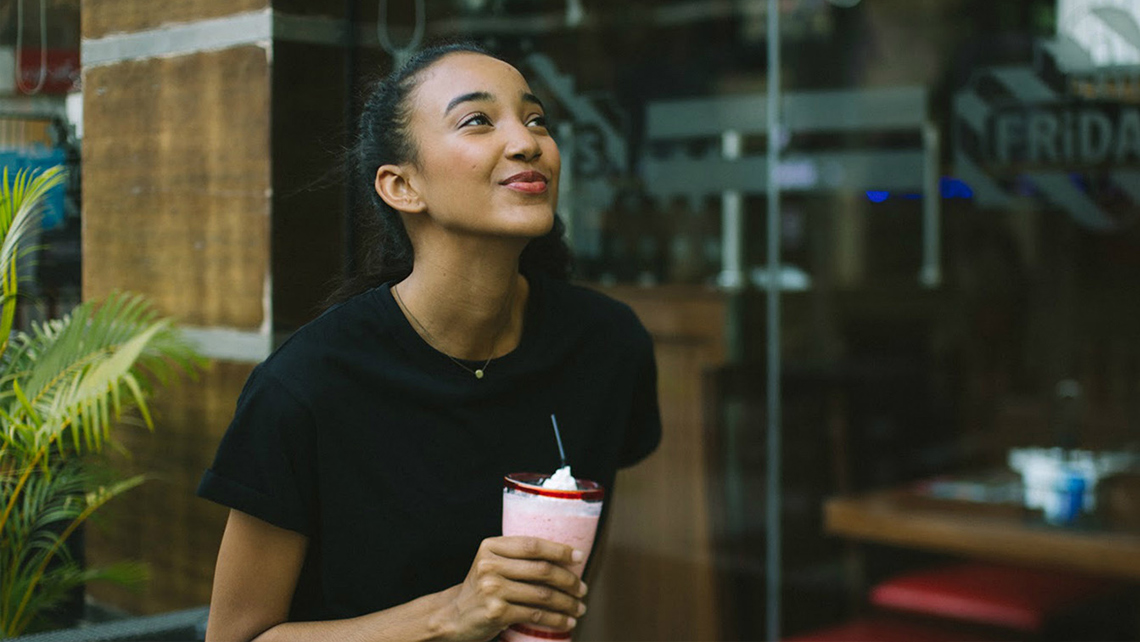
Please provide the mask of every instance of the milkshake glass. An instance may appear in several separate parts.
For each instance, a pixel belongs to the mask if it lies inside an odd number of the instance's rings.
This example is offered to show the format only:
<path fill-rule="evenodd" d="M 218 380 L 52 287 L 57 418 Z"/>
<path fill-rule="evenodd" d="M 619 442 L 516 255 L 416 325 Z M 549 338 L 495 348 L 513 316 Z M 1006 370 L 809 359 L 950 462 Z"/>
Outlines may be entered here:
<path fill-rule="evenodd" d="M 577 490 L 565 490 L 542 487 L 549 476 L 535 473 L 515 473 L 505 477 L 503 493 L 503 516 L 502 529 L 505 536 L 529 536 L 542 538 L 571 546 L 588 556 L 592 548 L 603 503 L 604 489 L 593 481 L 577 480 Z M 516 624 L 501 633 L 502 642 L 545 642 L 551 640 L 569 640 L 572 634 L 540 626 Z M 569 568 L 580 577 L 586 562 L 584 558 L 580 563 Z"/>

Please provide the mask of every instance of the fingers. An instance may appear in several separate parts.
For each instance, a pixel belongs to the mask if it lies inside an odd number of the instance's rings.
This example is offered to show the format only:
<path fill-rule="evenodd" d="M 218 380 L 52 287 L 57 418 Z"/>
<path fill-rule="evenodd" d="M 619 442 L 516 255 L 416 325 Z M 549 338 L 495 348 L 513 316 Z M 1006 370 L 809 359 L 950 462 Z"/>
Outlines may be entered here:
<path fill-rule="evenodd" d="M 547 611 L 540 608 L 514 605 L 509 608 L 506 614 L 508 621 L 530 625 L 537 625 L 563 631 L 571 631 L 577 624 L 577 618 L 569 615 Z"/>
<path fill-rule="evenodd" d="M 515 536 L 503 536 L 484 540 L 482 545 L 492 552 L 499 556 L 522 559 L 544 560 L 566 566 L 579 564 L 585 560 L 585 553 L 577 550 L 567 545 L 535 537 Z"/>
<path fill-rule="evenodd" d="M 479 591 L 483 596 L 488 619 L 506 623 L 528 623 L 568 630 L 576 625 L 578 617 L 585 613 L 587 607 L 580 600 L 548 586 L 518 582 L 495 576 L 489 576 L 479 583 Z"/>
<path fill-rule="evenodd" d="M 576 573 L 557 563 L 541 559 L 516 558 L 494 554 L 480 556 L 476 563 L 476 571 L 480 577 L 490 577 L 499 576 L 512 580 L 552 587 L 575 597 L 583 597 L 587 591 L 585 583 L 581 581 Z"/>
<path fill-rule="evenodd" d="M 501 599 L 510 604 L 529 605 L 575 617 L 585 612 L 585 606 L 582 600 L 586 592 L 586 586 L 574 574 L 563 568 L 547 562 L 500 559 L 480 560 L 477 565 L 477 584 L 480 592 L 488 598 Z"/>
<path fill-rule="evenodd" d="M 586 586 L 575 573 L 561 566 L 543 561 L 519 560 L 507 558 L 490 558 L 485 562 L 489 570 L 510 579 L 524 582 L 537 583 L 551 586 L 572 595 L 580 597 L 586 595 Z"/>
<path fill-rule="evenodd" d="M 469 622 L 476 630 L 491 629 L 500 630 L 509 624 L 520 623 L 550 627 L 561 630 L 571 630 L 586 609 L 582 599 L 588 590 L 578 576 L 583 554 L 566 545 L 533 537 L 497 537 L 484 540 L 466 580 L 456 594 L 455 603 L 459 620 Z"/>
<path fill-rule="evenodd" d="M 585 603 L 573 596 L 545 585 L 539 585 L 522 582 L 509 582 L 502 592 L 503 597 L 512 604 L 535 607 L 544 611 L 574 618 L 579 617 L 586 612 Z"/>

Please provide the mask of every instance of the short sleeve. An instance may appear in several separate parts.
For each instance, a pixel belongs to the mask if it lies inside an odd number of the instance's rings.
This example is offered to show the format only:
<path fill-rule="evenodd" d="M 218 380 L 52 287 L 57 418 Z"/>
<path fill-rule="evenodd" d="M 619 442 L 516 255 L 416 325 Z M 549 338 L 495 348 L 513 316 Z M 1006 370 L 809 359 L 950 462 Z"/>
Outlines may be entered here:
<path fill-rule="evenodd" d="M 637 328 L 636 355 L 638 366 L 635 371 L 633 386 L 630 419 L 627 429 L 625 442 L 619 461 L 619 467 L 629 467 L 641 461 L 653 452 L 659 445 L 662 435 L 662 428 L 658 401 L 657 370 L 652 341 L 648 331 L 638 322 Z"/>
<path fill-rule="evenodd" d="M 239 397 L 234 417 L 221 442 L 212 465 L 202 476 L 197 493 L 201 497 L 254 516 L 276 526 L 311 536 L 316 510 L 316 439 L 312 415 L 263 365 L 254 370 Z"/>

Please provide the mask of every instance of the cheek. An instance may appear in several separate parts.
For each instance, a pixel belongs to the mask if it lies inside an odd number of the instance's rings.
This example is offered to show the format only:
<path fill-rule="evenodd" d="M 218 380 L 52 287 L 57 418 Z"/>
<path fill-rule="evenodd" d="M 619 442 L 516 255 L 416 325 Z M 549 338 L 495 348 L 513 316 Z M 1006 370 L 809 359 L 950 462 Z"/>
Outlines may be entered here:
<path fill-rule="evenodd" d="M 462 185 L 482 181 L 487 172 L 482 158 L 478 154 L 465 153 L 460 150 L 450 149 L 424 159 L 427 169 L 425 173 L 429 175 L 433 183 L 433 188 L 443 194 L 451 194 Z M 470 189 L 466 187 L 461 189 Z"/>
<path fill-rule="evenodd" d="M 490 169 L 486 154 L 481 154 L 476 151 L 465 149 L 451 149 L 447 155 L 441 159 L 441 167 L 447 168 L 447 172 L 444 176 L 446 181 L 465 180 L 477 180 L 489 173 Z"/>
<path fill-rule="evenodd" d="M 560 182 L 561 160 L 560 153 L 556 145 L 552 145 L 552 150 L 547 161 L 553 175 L 553 182 L 555 189 L 555 207 L 557 204 L 557 197 L 558 191 L 557 187 Z"/>
<path fill-rule="evenodd" d="M 549 151 L 543 153 L 548 155 L 548 161 L 556 175 L 560 172 L 561 162 L 560 150 L 557 145 L 551 140 L 549 147 Z"/>

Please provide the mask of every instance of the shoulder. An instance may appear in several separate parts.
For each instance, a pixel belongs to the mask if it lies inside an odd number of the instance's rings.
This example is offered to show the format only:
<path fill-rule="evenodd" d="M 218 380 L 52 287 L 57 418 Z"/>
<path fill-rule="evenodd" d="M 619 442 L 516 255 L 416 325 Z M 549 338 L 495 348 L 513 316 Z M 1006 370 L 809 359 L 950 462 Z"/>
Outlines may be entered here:
<path fill-rule="evenodd" d="M 549 294 L 551 311 L 563 326 L 574 326 L 590 332 L 604 331 L 606 335 L 618 341 L 648 344 L 650 340 L 649 334 L 639 317 L 629 305 L 593 288 L 585 285 L 551 279 L 542 284 Z"/>
<path fill-rule="evenodd" d="M 543 283 L 543 287 L 550 298 L 551 305 L 555 310 L 578 320 L 595 320 L 635 324 L 640 325 L 640 321 L 630 306 L 586 285 L 561 280 L 549 279 Z"/>
<path fill-rule="evenodd" d="M 377 304 L 374 290 L 370 290 L 331 307 L 316 318 L 295 331 L 273 351 L 259 368 L 267 374 L 271 374 L 287 385 L 301 373 L 309 380 L 336 363 L 360 357 L 360 349 L 364 344 L 372 345 L 378 336 L 386 332 L 383 307 Z"/>

